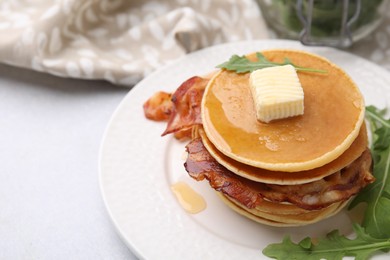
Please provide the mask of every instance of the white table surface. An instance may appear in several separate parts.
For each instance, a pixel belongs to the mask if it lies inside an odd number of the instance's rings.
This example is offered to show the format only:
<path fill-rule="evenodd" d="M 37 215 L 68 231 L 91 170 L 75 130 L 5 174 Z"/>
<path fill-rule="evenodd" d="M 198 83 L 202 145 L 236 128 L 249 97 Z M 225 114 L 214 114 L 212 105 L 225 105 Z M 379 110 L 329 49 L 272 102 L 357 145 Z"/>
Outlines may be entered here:
<path fill-rule="evenodd" d="M 0 259 L 136 259 L 116 233 L 105 209 L 99 188 L 98 177 L 98 156 L 100 143 L 106 126 L 111 115 L 116 107 L 129 90 L 101 82 L 65 79 L 0 64 L 0 234 Z"/>

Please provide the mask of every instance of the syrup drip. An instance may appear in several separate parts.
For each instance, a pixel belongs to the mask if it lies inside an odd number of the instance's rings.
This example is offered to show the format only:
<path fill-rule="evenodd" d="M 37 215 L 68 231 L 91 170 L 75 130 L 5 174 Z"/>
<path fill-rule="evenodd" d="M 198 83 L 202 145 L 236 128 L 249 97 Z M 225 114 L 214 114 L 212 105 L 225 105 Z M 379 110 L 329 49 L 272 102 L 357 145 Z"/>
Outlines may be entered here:
<path fill-rule="evenodd" d="M 171 186 L 171 190 L 172 190 L 181 206 L 188 212 L 192 214 L 194 214 L 198 213 L 202 211 L 206 208 L 206 203 L 203 197 L 200 195 L 195 191 L 187 184 L 183 182 L 177 182 Z"/>

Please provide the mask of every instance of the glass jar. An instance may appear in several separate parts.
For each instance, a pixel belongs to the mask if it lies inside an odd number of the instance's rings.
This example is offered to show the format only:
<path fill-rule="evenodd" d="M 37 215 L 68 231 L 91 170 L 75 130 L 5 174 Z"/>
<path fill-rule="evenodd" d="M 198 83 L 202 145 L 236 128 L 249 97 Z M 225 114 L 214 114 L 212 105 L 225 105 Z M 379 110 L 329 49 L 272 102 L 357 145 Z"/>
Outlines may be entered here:
<path fill-rule="evenodd" d="M 353 43 L 365 37 L 378 27 L 386 10 L 386 4 L 389 2 L 385 0 L 257 0 L 264 18 L 270 28 L 274 30 L 279 37 L 286 38 L 299 39 L 304 45 L 323 45 L 339 47 L 348 47 Z"/>

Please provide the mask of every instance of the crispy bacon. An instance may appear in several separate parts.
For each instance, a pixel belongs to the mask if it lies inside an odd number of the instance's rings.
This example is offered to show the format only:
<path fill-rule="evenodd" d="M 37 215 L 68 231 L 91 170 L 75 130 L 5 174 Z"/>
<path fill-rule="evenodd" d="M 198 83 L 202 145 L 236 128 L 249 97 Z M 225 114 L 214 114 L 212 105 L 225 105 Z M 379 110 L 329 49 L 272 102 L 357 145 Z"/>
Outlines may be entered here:
<path fill-rule="evenodd" d="M 241 178 L 228 170 L 216 161 L 205 148 L 200 138 L 195 138 L 186 147 L 188 154 L 185 164 L 185 168 L 191 177 L 199 181 L 206 179 L 209 181 L 210 186 L 216 190 L 224 193 L 240 202 L 249 208 L 254 208 L 258 203 L 262 201 L 262 196 L 256 190 L 247 188 L 244 182 L 240 181 Z"/>
<path fill-rule="evenodd" d="M 185 167 L 190 176 L 199 181 L 205 179 L 209 181 L 211 187 L 234 199 L 249 208 L 254 208 L 264 199 L 277 203 L 284 202 L 289 202 L 303 209 L 312 210 L 324 208 L 336 202 L 345 201 L 357 193 L 365 186 L 374 181 L 374 177 L 371 175 L 370 170 L 372 160 L 368 149 L 354 162 L 340 171 L 324 179 L 306 184 L 294 185 L 277 185 L 260 183 L 248 180 L 236 175 L 218 163 L 210 154 L 204 146 L 200 138 L 195 138 L 186 147 L 188 156 Z"/>
<path fill-rule="evenodd" d="M 158 92 L 146 101 L 143 106 L 145 117 L 152 120 L 159 121 L 163 121 L 168 120 L 167 127 L 163 133 L 162 136 L 173 133 L 177 139 L 191 138 L 191 129 L 194 125 L 198 125 L 202 124 L 201 117 L 201 103 L 204 91 L 209 79 L 196 76 L 194 76 L 183 82 L 175 92 L 171 94 L 164 92 Z"/>
<path fill-rule="evenodd" d="M 209 80 L 209 79 L 202 78 L 197 76 L 195 76 L 185 81 L 177 90 L 176 90 L 172 96 L 173 109 L 166 129 L 162 135 L 166 135 L 172 133 L 188 129 L 197 124 L 202 124 L 201 117 L 201 101 L 203 96 L 204 90 Z"/>
<path fill-rule="evenodd" d="M 144 114 L 146 118 L 157 121 L 165 121 L 169 119 L 172 112 L 173 106 L 173 104 L 171 100 L 172 94 L 161 91 L 160 91 L 156 93 L 151 97 L 143 104 Z"/>

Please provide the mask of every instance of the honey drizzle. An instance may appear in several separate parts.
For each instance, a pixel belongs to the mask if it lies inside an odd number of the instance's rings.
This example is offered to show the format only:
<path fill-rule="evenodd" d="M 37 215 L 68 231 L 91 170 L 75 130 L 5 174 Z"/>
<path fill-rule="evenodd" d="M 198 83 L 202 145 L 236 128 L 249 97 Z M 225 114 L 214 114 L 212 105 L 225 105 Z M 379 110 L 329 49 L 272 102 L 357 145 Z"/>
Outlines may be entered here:
<path fill-rule="evenodd" d="M 183 208 L 183 209 L 192 214 L 194 214 L 198 213 L 202 211 L 206 208 L 206 202 L 202 196 L 192 189 L 189 185 L 184 182 L 177 182 L 171 186 L 171 189 L 175 195 L 179 203 Z"/>

